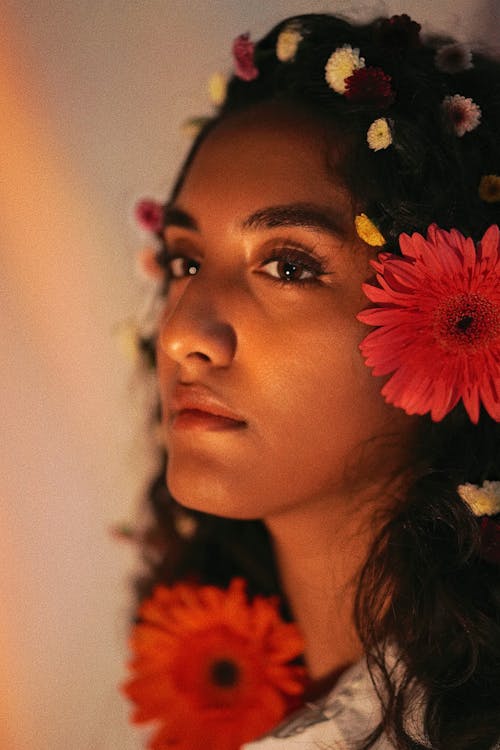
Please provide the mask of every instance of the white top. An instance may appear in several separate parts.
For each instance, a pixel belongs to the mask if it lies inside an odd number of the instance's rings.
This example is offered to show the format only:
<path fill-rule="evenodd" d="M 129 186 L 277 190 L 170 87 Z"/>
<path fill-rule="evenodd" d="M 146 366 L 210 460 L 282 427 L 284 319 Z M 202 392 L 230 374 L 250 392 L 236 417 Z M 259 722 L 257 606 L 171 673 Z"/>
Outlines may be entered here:
<path fill-rule="evenodd" d="M 243 745 L 241 750 L 352 750 L 379 724 L 381 713 L 380 702 L 378 698 L 367 667 L 365 658 L 345 671 L 332 690 L 325 697 L 305 705 L 260 739 Z M 384 734 L 372 748 L 378 750 L 394 750 L 394 746 Z"/>

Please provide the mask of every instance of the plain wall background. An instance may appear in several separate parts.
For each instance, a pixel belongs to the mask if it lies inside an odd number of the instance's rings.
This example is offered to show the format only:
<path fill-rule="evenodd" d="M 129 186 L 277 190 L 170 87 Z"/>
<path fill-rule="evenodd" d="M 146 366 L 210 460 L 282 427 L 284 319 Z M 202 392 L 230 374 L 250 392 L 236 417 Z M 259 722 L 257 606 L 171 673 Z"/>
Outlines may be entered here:
<path fill-rule="evenodd" d="M 123 679 L 130 597 L 128 585 L 135 551 L 110 539 L 109 525 L 133 517 L 150 462 L 141 442 L 141 411 L 129 388 L 131 365 L 119 352 L 113 330 L 138 309 L 142 290 L 134 275 L 134 253 L 145 241 L 130 219 L 135 200 L 143 194 L 163 198 L 189 143 L 179 126 L 188 116 L 210 112 L 206 83 L 210 72 L 230 70 L 230 43 L 237 34 L 249 30 L 257 38 L 273 23 L 292 13 L 331 10 L 367 18 L 376 14 L 408 12 L 425 26 L 477 43 L 492 43 L 500 21 L 499 0 L 420 0 L 372 2 L 216 0 L 3 0 L 0 30 L 0 271 L 2 366 L 0 371 L 1 477 L 0 610 L 0 747 L 14 750 L 132 750 L 141 746 L 139 733 L 127 726 L 127 707 L 115 687 Z"/>

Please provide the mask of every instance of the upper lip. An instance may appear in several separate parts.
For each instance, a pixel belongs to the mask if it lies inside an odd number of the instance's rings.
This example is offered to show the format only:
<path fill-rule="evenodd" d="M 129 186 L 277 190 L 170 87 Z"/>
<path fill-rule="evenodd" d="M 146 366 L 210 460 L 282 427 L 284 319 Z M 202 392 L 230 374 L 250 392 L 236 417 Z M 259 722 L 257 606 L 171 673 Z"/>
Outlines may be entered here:
<path fill-rule="evenodd" d="M 170 411 L 172 419 L 183 411 L 190 410 L 194 410 L 199 411 L 233 420 L 239 422 L 245 422 L 244 418 L 233 410 L 209 390 L 198 386 L 177 386 L 174 391 L 170 404 Z"/>

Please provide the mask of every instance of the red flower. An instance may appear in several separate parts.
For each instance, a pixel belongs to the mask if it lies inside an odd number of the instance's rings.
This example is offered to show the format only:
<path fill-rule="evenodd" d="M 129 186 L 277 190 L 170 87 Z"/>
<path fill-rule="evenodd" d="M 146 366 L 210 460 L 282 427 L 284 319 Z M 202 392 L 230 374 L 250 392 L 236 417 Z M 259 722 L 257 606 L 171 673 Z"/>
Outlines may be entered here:
<path fill-rule="evenodd" d="M 143 199 L 138 201 L 135 207 L 135 217 L 138 223 L 142 228 L 155 233 L 160 231 L 162 227 L 163 215 L 163 205 L 152 199 Z"/>
<path fill-rule="evenodd" d="M 227 591 L 212 587 L 180 583 L 170 588 L 158 585 L 151 599 L 142 604 L 139 614 L 142 621 L 134 629 L 131 644 L 134 657 L 130 665 L 135 674 L 123 688 L 136 705 L 133 721 L 139 723 L 156 720 L 159 726 L 148 747 L 152 750 L 238 750 L 243 743 L 251 740 L 275 726 L 296 705 L 305 685 L 304 668 L 287 664 L 302 653 L 303 642 L 295 626 L 279 619 L 277 598 L 256 597 L 248 604 L 243 579 L 234 579 Z"/>
<path fill-rule="evenodd" d="M 477 424 L 481 403 L 494 420 L 500 421 L 500 231 L 496 225 L 490 226 L 476 248 L 472 239 L 463 237 L 457 230 L 445 231 L 434 225 L 429 228 L 427 239 L 418 234 L 400 236 L 401 257 L 382 252 L 374 263 L 380 288 L 366 283 L 362 289 L 375 306 L 358 314 L 358 320 L 378 328 L 367 335 L 360 347 L 368 366 L 372 367 L 374 375 L 393 374 L 383 387 L 382 393 L 388 402 L 402 408 L 409 414 L 424 414 L 430 411 L 433 421 L 439 421 L 462 399 L 471 421 Z"/>
<path fill-rule="evenodd" d="M 393 15 L 391 18 L 383 20 L 378 27 L 376 37 L 378 42 L 381 46 L 395 50 L 402 50 L 419 46 L 421 42 L 420 37 L 421 26 L 410 18 L 406 13 L 399 15 Z"/>
<path fill-rule="evenodd" d="M 235 67 L 235 75 L 245 81 L 251 81 L 258 77 L 259 72 L 254 63 L 254 51 L 255 47 L 253 42 L 251 41 L 248 33 L 239 35 L 234 41 L 232 49 Z"/>
<path fill-rule="evenodd" d="M 391 87 L 391 77 L 385 73 L 381 68 L 371 67 L 363 67 L 355 70 L 352 75 L 347 78 L 345 82 L 346 87 L 345 94 L 346 98 L 355 103 L 372 104 L 380 107 L 387 106 L 392 102 L 394 96 Z"/>

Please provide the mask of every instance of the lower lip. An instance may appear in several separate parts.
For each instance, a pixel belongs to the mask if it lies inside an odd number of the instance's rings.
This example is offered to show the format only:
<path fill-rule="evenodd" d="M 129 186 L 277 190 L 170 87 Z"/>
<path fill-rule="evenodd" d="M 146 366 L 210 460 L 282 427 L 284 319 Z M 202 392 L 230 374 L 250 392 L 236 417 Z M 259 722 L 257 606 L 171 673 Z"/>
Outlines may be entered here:
<path fill-rule="evenodd" d="M 175 415 L 172 421 L 173 428 L 177 430 L 195 430 L 218 431 L 239 430 L 245 427 L 247 423 L 225 417 L 198 410 L 184 410 Z"/>

